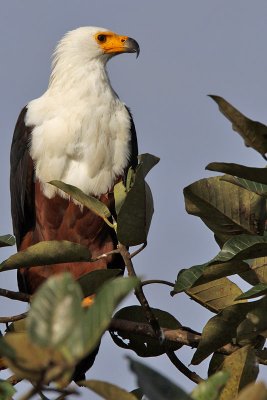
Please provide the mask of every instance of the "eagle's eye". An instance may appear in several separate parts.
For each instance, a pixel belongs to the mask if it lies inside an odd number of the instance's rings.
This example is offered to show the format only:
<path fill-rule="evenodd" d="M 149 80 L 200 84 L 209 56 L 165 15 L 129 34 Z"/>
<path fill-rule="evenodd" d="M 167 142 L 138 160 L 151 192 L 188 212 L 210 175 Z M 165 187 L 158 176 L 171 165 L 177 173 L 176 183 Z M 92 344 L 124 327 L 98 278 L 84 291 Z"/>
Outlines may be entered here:
<path fill-rule="evenodd" d="M 97 36 L 98 41 L 102 43 L 104 43 L 105 42 L 107 37 L 105 36 L 107 35 L 101 34 Z"/>

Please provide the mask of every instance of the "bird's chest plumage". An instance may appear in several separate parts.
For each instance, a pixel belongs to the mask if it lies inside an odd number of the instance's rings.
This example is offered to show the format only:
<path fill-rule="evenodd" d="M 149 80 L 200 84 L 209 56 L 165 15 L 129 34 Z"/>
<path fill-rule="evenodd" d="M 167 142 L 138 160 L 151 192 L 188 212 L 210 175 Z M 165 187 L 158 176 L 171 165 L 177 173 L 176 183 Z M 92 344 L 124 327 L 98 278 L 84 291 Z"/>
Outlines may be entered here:
<path fill-rule="evenodd" d="M 88 194 L 99 196 L 111 189 L 116 179 L 123 174 L 129 159 L 131 134 L 130 133 L 130 119 L 129 114 L 123 103 L 115 96 L 104 93 L 102 95 L 85 97 L 74 102 L 68 102 L 58 105 L 55 100 L 45 96 L 33 101 L 28 107 L 27 124 L 34 126 L 30 148 L 30 153 L 35 165 L 36 177 L 41 183 L 43 191 L 46 197 L 51 198 L 56 194 L 56 189 L 46 182 L 56 179 L 75 186 Z"/>

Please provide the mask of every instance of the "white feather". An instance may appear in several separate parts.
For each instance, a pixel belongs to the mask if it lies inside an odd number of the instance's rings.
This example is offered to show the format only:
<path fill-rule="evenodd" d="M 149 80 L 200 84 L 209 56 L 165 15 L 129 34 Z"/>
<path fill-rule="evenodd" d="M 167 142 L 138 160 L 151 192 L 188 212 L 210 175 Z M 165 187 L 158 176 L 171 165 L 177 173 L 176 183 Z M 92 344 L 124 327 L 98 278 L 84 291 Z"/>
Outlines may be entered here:
<path fill-rule="evenodd" d="M 46 182 L 53 180 L 60 180 L 66 183 L 76 186 L 88 194 L 99 196 L 111 189 L 116 178 L 122 174 L 128 162 L 130 149 L 130 116 L 124 105 L 116 95 L 110 84 L 106 69 L 107 56 L 96 42 L 94 36 L 98 31 L 103 32 L 103 28 L 86 27 L 77 29 L 66 34 L 56 48 L 48 90 L 39 98 L 29 102 L 25 122 L 27 126 L 33 126 L 30 153 L 35 165 L 36 177 L 41 183 L 44 194 L 51 199 L 57 192 L 64 197 L 63 193 Z"/>

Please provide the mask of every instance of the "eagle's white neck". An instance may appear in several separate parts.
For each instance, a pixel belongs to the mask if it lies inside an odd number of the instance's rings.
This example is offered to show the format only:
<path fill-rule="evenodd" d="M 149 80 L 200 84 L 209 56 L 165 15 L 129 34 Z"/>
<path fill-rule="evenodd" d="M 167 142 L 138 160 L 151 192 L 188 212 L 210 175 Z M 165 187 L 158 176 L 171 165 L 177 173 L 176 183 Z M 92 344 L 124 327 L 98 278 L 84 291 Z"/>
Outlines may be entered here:
<path fill-rule="evenodd" d="M 53 179 L 60 180 L 78 187 L 86 193 L 99 196 L 111 189 L 116 178 L 123 174 L 124 169 L 127 165 L 129 157 L 130 127 L 130 118 L 128 112 L 111 87 L 104 63 L 99 60 L 89 60 L 86 65 L 83 60 L 82 66 L 75 60 L 61 58 L 55 61 L 48 89 L 43 96 L 29 103 L 25 121 L 26 125 L 33 126 L 30 154 L 34 161 L 36 172 L 36 178 L 41 182 L 44 193 L 47 197 L 53 197 L 58 190 L 46 183 Z"/>

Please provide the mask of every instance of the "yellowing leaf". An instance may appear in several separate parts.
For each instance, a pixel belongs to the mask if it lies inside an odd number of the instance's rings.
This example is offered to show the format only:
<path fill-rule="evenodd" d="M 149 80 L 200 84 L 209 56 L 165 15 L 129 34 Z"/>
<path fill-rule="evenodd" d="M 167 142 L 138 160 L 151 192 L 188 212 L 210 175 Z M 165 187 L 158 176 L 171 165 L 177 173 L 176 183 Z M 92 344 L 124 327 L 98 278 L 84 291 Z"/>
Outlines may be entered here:
<path fill-rule="evenodd" d="M 185 292 L 194 300 L 213 312 L 218 312 L 223 309 L 235 303 L 236 297 L 242 294 L 241 289 L 237 285 L 226 278 L 223 278 L 206 283 L 202 284 L 196 284 Z"/>
<path fill-rule="evenodd" d="M 236 398 L 240 390 L 250 383 L 256 380 L 259 370 L 258 364 L 256 359 L 254 350 L 250 346 L 246 346 L 238 350 L 233 353 L 227 357 L 222 365 L 222 370 L 228 371 L 230 373 L 230 377 L 223 390 L 220 396 L 219 400 L 232 400 Z"/>
<path fill-rule="evenodd" d="M 233 130 L 239 133 L 244 140 L 246 146 L 251 147 L 257 151 L 266 159 L 265 154 L 267 151 L 267 127 L 263 124 L 259 122 L 251 120 L 244 115 L 229 103 L 221 97 L 213 95 L 209 96 L 218 104 L 219 108 L 222 113 L 232 124 Z"/>
<path fill-rule="evenodd" d="M 85 380 L 87 381 L 82 381 L 78 382 L 78 386 L 86 387 L 90 389 L 95 393 L 96 393 L 103 398 L 107 400 L 136 400 L 136 397 L 132 394 L 121 388 L 113 384 L 107 382 L 96 380 Z"/>

